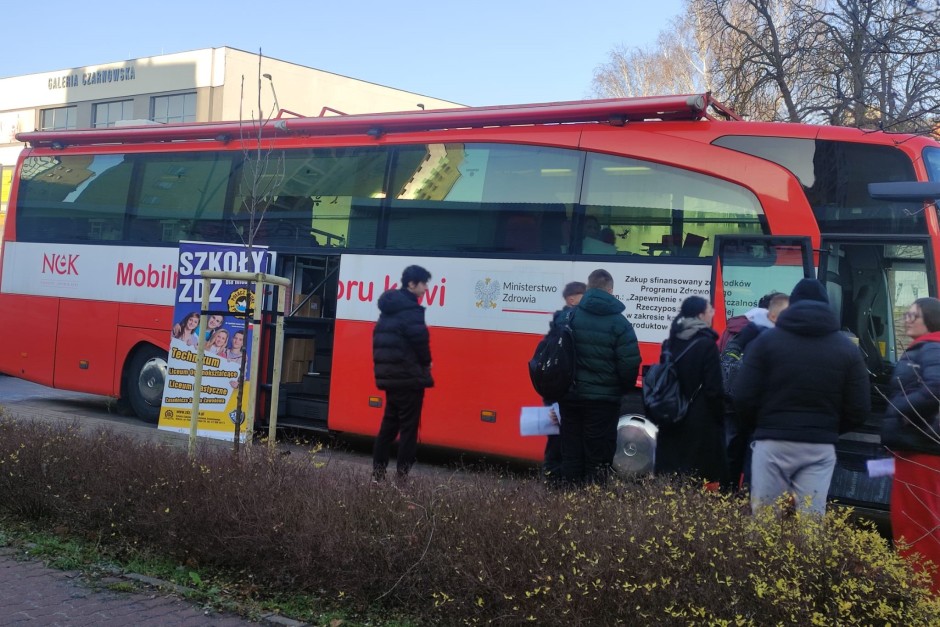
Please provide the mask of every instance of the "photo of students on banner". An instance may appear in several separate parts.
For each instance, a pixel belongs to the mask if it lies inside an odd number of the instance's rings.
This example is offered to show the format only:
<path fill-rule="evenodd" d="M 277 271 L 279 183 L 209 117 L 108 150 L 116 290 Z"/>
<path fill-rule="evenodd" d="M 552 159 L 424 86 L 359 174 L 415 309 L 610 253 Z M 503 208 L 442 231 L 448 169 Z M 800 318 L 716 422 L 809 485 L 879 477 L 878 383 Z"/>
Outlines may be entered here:
<path fill-rule="evenodd" d="M 200 329 L 203 283 L 201 273 L 205 270 L 233 272 L 256 272 L 269 273 L 273 267 L 274 254 L 263 247 L 252 247 L 250 259 L 247 247 L 234 244 L 216 244 L 205 242 L 180 242 L 178 270 L 179 274 L 168 359 L 168 368 L 159 421 L 159 429 L 189 434 L 195 389 L 195 374 L 200 336 L 205 342 L 197 435 L 219 439 L 232 439 L 236 422 L 247 409 L 250 376 L 249 363 L 252 341 L 252 324 L 245 328 L 245 314 L 254 310 L 254 289 L 248 290 L 244 281 L 213 279 L 209 285 L 210 295 L 205 327 Z M 242 395 L 242 407 L 237 411 L 239 374 L 244 357 L 246 390 Z M 247 435 L 243 428 L 240 432 L 243 442 Z"/>

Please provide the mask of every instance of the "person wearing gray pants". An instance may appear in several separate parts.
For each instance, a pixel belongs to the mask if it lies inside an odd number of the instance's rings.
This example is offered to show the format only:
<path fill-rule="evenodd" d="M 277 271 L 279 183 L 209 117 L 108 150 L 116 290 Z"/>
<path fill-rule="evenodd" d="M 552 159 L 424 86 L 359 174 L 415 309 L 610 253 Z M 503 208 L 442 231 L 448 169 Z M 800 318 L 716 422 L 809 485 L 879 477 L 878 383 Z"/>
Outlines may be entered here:
<path fill-rule="evenodd" d="M 774 328 L 766 330 L 750 343 L 744 356 L 733 394 L 736 417 L 742 429 L 753 429 L 751 480 L 751 507 L 755 512 L 787 494 L 792 495 L 798 508 L 808 513 L 823 514 L 836 459 L 834 446 L 840 434 L 863 424 L 871 408 L 870 383 L 861 352 L 840 330 L 839 324 L 829 305 L 825 285 L 814 279 L 802 279 L 790 294 L 790 306 L 781 313 Z"/>

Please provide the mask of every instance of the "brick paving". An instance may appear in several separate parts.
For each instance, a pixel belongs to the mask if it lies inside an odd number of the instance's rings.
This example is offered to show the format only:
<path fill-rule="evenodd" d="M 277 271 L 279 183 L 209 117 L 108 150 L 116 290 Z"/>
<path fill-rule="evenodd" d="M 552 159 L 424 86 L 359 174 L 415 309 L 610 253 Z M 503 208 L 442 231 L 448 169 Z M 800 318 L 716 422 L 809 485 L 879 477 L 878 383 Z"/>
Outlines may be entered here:
<path fill-rule="evenodd" d="M 12 555 L 1 555 L 0 560 L 0 625 L 36 624 L 53 626 L 104 625 L 122 626 L 126 625 L 149 626 L 165 625 L 188 626 L 211 625 L 229 626 L 252 624 L 247 620 L 239 617 L 209 613 L 175 596 L 158 593 L 113 591 L 106 588 L 97 590 L 85 585 L 78 573 L 61 571 L 45 567 L 39 560 L 20 561 Z"/>
<path fill-rule="evenodd" d="M 52 569 L 37 560 L 20 560 L 11 549 L 0 549 L 0 625 L 75 626 L 108 626 L 161 627 L 165 626 L 196 627 L 205 625 L 225 627 L 258 624 L 240 616 L 206 610 L 167 591 L 154 589 L 123 592 L 108 589 L 108 583 L 123 580 L 113 577 L 91 586 L 78 572 Z M 301 625 L 301 623 L 271 616 L 260 621 L 265 624 Z"/>

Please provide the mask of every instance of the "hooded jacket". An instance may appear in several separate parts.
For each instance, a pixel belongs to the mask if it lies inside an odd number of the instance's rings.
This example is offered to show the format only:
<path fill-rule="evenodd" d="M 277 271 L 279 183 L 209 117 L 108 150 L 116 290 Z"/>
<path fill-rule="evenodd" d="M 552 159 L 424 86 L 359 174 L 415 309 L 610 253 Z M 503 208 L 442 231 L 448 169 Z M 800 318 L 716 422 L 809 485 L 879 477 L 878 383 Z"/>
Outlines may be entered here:
<path fill-rule="evenodd" d="M 640 363 L 640 355 L 636 336 L 631 324 L 623 315 L 625 307 L 617 298 L 603 290 L 592 288 L 586 291 L 578 306 L 572 310 L 571 327 L 574 333 L 577 362 L 574 390 L 569 394 L 569 400 L 595 400 L 620 401 L 622 395 L 635 387 Z"/>
<path fill-rule="evenodd" d="M 781 313 L 774 328 L 763 332 L 748 345 L 735 386 L 734 404 L 741 427 L 754 430 L 754 438 L 819 443 L 836 443 L 839 434 L 854 429 L 863 423 L 871 409 L 869 377 L 859 348 L 839 331 L 839 325 L 828 304 L 817 300 L 791 300 L 791 305 Z"/>
<path fill-rule="evenodd" d="M 892 450 L 935 454 L 940 454 L 940 416 L 940 399 L 940 333 L 931 333 L 911 344 L 896 365 L 892 375 L 888 406 L 881 433 L 882 443 Z"/>
<path fill-rule="evenodd" d="M 425 308 L 418 304 L 418 297 L 405 289 L 395 289 L 384 292 L 379 298 L 378 307 L 381 313 L 373 332 L 373 351 L 374 371 L 377 387 L 382 390 L 399 389 L 420 389 L 434 386 L 430 372 L 431 358 L 428 329 L 425 323 Z"/>

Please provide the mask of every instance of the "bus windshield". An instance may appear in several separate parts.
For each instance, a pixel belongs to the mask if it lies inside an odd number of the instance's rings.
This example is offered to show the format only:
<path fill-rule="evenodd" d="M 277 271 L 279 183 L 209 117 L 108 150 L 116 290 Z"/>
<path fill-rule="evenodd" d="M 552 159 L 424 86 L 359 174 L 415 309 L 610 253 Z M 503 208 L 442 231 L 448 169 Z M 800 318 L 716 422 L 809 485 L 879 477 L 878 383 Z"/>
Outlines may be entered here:
<path fill-rule="evenodd" d="M 815 214 L 820 231 L 829 233 L 900 234 L 922 234 L 926 232 L 926 222 L 918 202 L 899 203 L 872 199 L 866 186 L 872 182 L 915 181 L 916 177 L 911 159 L 901 151 L 891 146 L 812 139 L 729 135 L 716 139 L 714 144 L 772 161 L 792 172 L 800 182 Z"/>
<path fill-rule="evenodd" d="M 928 147 L 923 150 L 923 156 L 929 179 L 932 181 L 940 181 L 940 148 L 932 147 Z"/>

